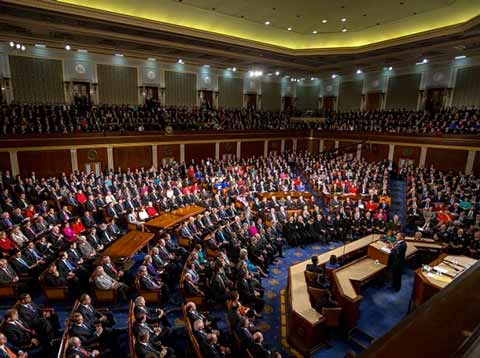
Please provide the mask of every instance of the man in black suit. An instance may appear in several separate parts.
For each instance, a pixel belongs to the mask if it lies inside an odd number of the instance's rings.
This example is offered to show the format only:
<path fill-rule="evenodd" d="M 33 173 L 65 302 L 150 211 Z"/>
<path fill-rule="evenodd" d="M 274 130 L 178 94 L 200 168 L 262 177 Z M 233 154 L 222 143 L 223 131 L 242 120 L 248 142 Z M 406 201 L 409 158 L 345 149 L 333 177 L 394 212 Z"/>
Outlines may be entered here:
<path fill-rule="evenodd" d="M 166 327 L 172 327 L 165 313 L 162 309 L 158 308 L 155 309 L 147 307 L 145 299 L 143 296 L 139 296 L 135 299 L 134 314 L 135 317 L 141 313 L 145 314 L 147 319 L 147 324 L 156 324 L 160 323 Z"/>
<path fill-rule="evenodd" d="M 55 338 L 56 334 L 60 328 L 60 325 L 58 317 L 52 309 L 43 309 L 32 301 L 30 294 L 26 293 L 22 293 L 19 297 L 19 302 L 16 307 L 18 311 L 19 316 L 23 322 L 26 322 L 39 333 L 42 337 L 46 337 L 50 340 Z"/>
<path fill-rule="evenodd" d="M 312 256 L 311 259 L 311 263 L 306 265 L 306 271 L 314 273 L 323 274 L 323 268 L 319 265 L 318 264 L 318 256 Z"/>
<path fill-rule="evenodd" d="M 84 319 L 86 325 L 93 328 L 95 325 L 100 324 L 104 327 L 113 327 L 115 324 L 115 319 L 111 313 L 103 314 L 96 310 L 92 305 L 90 296 L 87 294 L 82 294 L 79 299 L 79 303 L 80 303 L 78 307 L 77 312 L 81 313 Z"/>
<path fill-rule="evenodd" d="M 254 341 L 253 336 L 249 330 L 248 328 L 249 326 L 249 322 L 248 318 L 244 317 L 241 317 L 241 318 L 238 325 L 236 329 L 236 333 L 240 342 L 242 349 L 246 349 L 251 347 L 253 345 Z"/>
<path fill-rule="evenodd" d="M 40 340 L 38 339 L 36 331 L 31 328 L 28 324 L 20 320 L 17 309 L 10 309 L 6 311 L 4 316 L 5 320 L 1 328 L 1 330 L 13 345 L 20 349 L 32 349 L 40 346 Z"/>
<path fill-rule="evenodd" d="M 149 358 L 153 357 L 157 358 L 175 358 L 175 354 L 172 351 L 165 347 L 161 347 L 157 348 L 150 343 L 150 333 L 146 330 L 142 330 L 137 334 L 137 338 L 135 346 L 135 351 L 138 358 Z"/>
<path fill-rule="evenodd" d="M 98 325 L 94 327 L 89 327 L 85 322 L 83 317 L 81 313 L 75 312 L 73 315 L 72 324 L 70 328 L 70 335 L 78 337 L 86 346 L 90 346 L 94 344 L 98 343 L 104 338 L 103 335 L 104 331 L 102 326 Z"/>
<path fill-rule="evenodd" d="M 388 265 L 391 271 L 392 287 L 394 291 L 400 291 L 401 287 L 402 275 L 405 264 L 405 257 L 406 253 L 407 245 L 404 239 L 404 235 L 402 233 L 398 233 L 396 237 L 396 241 L 392 247 L 388 262 Z"/>
<path fill-rule="evenodd" d="M 18 282 L 19 278 L 17 274 L 13 269 L 8 263 L 6 259 L 0 259 L 0 285 L 10 285 Z"/>
<path fill-rule="evenodd" d="M 9 358 L 13 357 L 22 358 L 27 358 L 28 354 L 27 353 L 22 351 L 15 347 L 10 347 L 7 343 L 7 337 L 2 333 L 0 333 L 0 358 Z"/>
<path fill-rule="evenodd" d="M 269 358 L 271 357 L 271 353 L 268 349 L 263 346 L 263 335 L 261 332 L 257 332 L 253 334 L 253 344 L 249 347 L 248 348 L 251 354 L 256 358 Z"/>
<path fill-rule="evenodd" d="M 74 336 L 70 338 L 68 342 L 67 355 L 68 358 L 94 358 L 100 355 L 100 352 L 97 350 L 92 350 L 90 351 L 82 347 L 82 343 L 80 339 L 79 338 Z"/>

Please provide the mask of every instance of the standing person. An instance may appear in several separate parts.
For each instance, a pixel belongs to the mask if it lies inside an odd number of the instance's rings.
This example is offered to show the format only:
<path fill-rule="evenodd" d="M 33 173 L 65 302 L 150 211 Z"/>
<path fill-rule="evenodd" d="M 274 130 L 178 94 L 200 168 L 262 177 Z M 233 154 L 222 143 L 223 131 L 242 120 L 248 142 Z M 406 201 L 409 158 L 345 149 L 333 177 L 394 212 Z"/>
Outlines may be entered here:
<path fill-rule="evenodd" d="M 394 291 L 398 292 L 401 288 L 402 275 L 405 264 L 405 258 L 407 246 L 402 233 L 398 233 L 396 237 L 396 242 L 393 244 L 389 258 L 388 265 L 391 272 L 392 287 Z"/>

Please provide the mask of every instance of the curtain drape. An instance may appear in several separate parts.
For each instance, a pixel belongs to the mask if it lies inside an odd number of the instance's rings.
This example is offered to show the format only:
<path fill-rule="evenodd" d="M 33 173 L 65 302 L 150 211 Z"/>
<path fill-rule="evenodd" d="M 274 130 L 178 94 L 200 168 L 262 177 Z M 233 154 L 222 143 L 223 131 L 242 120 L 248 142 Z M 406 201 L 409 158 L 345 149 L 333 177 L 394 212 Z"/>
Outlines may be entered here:
<path fill-rule="evenodd" d="M 475 67 L 462 68 L 458 70 L 456 80 L 455 86 L 453 94 L 453 100 L 452 105 L 457 107 L 470 106 L 474 105 L 478 107 L 480 104 L 480 66 L 473 66 Z"/>
<path fill-rule="evenodd" d="M 65 94 L 63 84 L 63 79 L 62 62 L 59 60 L 43 59 L 18 56 L 9 56 L 9 60 L 14 98 L 15 102 L 27 103 L 53 103 L 51 104 L 65 103 Z"/>
<path fill-rule="evenodd" d="M 100 104 L 115 104 L 119 105 L 126 104 L 138 104 L 138 85 L 137 68 L 132 67 L 97 64 L 98 86 L 99 98 Z"/>
<path fill-rule="evenodd" d="M 239 78 L 227 77 L 218 77 L 219 98 L 218 96 L 219 106 L 223 108 L 241 108 L 243 105 L 243 79 Z"/>
<path fill-rule="evenodd" d="M 361 98 L 363 86 L 363 81 L 359 81 L 341 82 L 340 84 L 338 100 L 338 111 L 344 111 L 359 110 L 361 103 Z"/>
<path fill-rule="evenodd" d="M 165 71 L 165 104 L 168 106 L 187 106 L 191 107 L 196 105 L 197 88 L 196 87 L 197 83 L 196 74 L 170 71 Z"/>
<path fill-rule="evenodd" d="M 413 110 L 417 108 L 418 94 L 420 84 L 421 76 L 420 74 L 409 74 L 392 77 L 389 79 L 386 103 L 386 109 L 404 109 L 402 108 Z"/>

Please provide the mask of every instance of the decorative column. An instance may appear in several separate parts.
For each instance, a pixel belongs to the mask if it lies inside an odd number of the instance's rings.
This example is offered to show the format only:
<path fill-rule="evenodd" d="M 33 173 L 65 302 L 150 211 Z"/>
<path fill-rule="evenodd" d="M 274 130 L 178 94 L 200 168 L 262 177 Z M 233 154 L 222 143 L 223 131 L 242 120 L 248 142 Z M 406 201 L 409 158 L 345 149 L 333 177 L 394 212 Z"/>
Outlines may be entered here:
<path fill-rule="evenodd" d="M 236 146 L 236 157 L 237 159 L 241 158 L 241 142 L 239 141 L 237 141 Z"/>
<path fill-rule="evenodd" d="M 71 160 L 72 172 L 78 171 L 78 162 L 77 153 L 77 149 L 70 149 Z"/>
<path fill-rule="evenodd" d="M 320 139 L 319 147 L 319 151 L 321 154 L 324 150 L 324 139 Z"/>
<path fill-rule="evenodd" d="M 421 150 L 419 162 L 419 167 L 422 168 L 425 166 L 426 157 L 428 148 L 426 147 L 421 147 Z"/>
<path fill-rule="evenodd" d="M 469 151 L 468 153 L 466 165 L 465 172 L 468 175 L 472 174 L 473 170 L 474 163 L 475 161 L 476 151 Z"/>
<path fill-rule="evenodd" d="M 362 145 L 360 142 L 357 146 L 356 159 L 360 161 L 361 160 L 362 152 Z"/>
<path fill-rule="evenodd" d="M 281 152 L 282 154 L 285 150 L 285 139 L 282 139 L 281 142 Z"/>
<path fill-rule="evenodd" d="M 158 167 L 158 148 L 156 144 L 155 144 L 153 145 L 152 146 L 152 165 L 156 170 Z"/>
<path fill-rule="evenodd" d="M 264 142 L 264 151 L 263 156 L 266 157 L 268 156 L 268 142 L 270 141 L 266 140 Z"/>
<path fill-rule="evenodd" d="M 394 155 L 395 145 L 393 144 L 389 144 L 388 160 L 391 161 L 393 161 Z"/>
<path fill-rule="evenodd" d="M 115 170 L 114 163 L 113 148 L 111 145 L 107 147 L 107 161 L 108 169 Z"/>
<path fill-rule="evenodd" d="M 335 141 L 334 144 L 334 148 L 337 149 L 339 148 L 339 141 Z"/>
<path fill-rule="evenodd" d="M 217 142 L 215 144 L 215 159 L 218 160 L 220 159 L 220 144 L 221 143 Z"/>
<path fill-rule="evenodd" d="M 20 174 L 19 165 L 18 160 L 17 151 L 9 151 L 10 162 L 11 166 L 11 173 L 13 177 L 15 177 Z"/>
<path fill-rule="evenodd" d="M 297 140 L 295 137 L 293 140 L 293 144 L 292 148 L 294 152 L 295 151 L 297 150 Z"/>
<path fill-rule="evenodd" d="M 180 144 L 180 162 L 184 162 L 185 160 L 185 146 L 184 144 Z"/>

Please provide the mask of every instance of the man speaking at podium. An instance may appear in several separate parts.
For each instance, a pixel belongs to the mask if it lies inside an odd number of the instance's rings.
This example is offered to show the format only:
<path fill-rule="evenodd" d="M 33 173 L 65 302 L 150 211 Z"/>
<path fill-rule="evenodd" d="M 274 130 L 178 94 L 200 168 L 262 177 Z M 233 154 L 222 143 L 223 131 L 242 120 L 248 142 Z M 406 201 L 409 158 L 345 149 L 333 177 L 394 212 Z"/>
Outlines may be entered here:
<path fill-rule="evenodd" d="M 396 236 L 396 241 L 392 245 L 391 252 L 389 256 L 388 265 L 391 273 L 392 287 L 394 291 L 398 292 L 401 288 L 402 275 L 405 263 L 405 258 L 407 246 L 403 234 L 399 233 Z"/>

